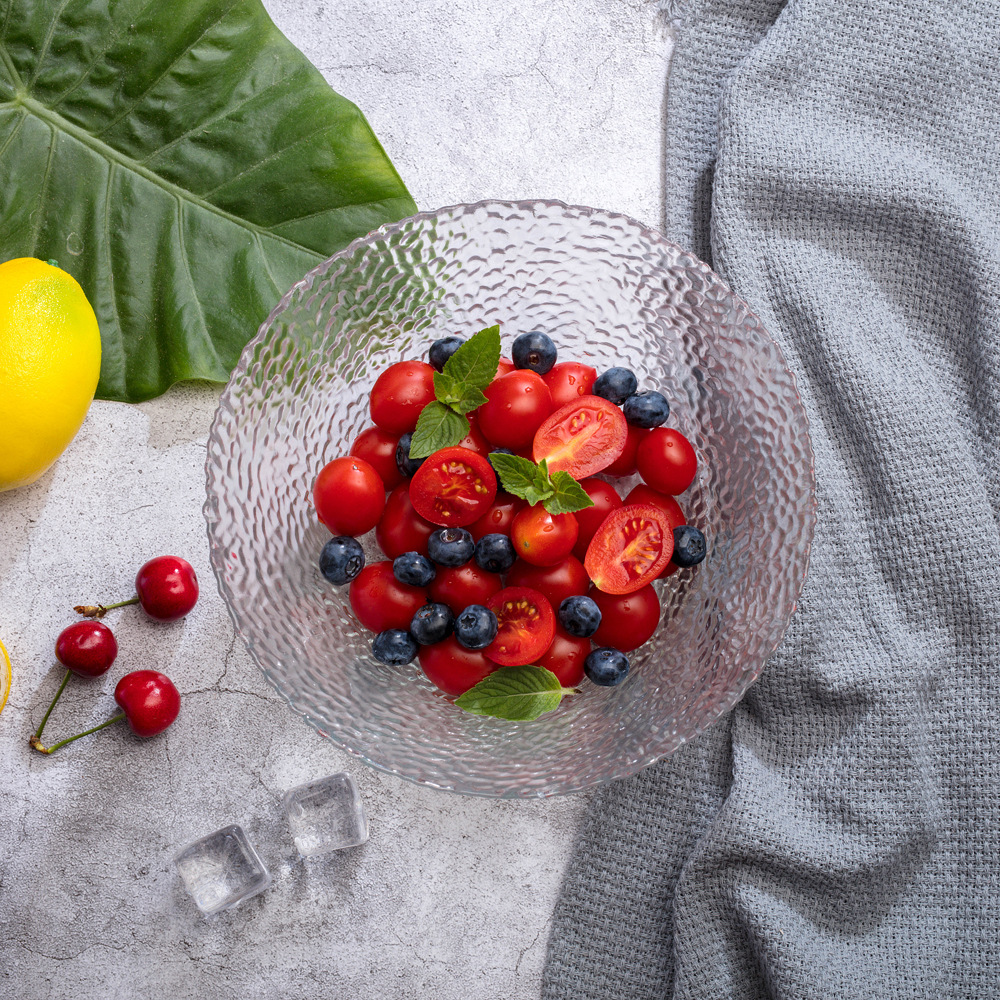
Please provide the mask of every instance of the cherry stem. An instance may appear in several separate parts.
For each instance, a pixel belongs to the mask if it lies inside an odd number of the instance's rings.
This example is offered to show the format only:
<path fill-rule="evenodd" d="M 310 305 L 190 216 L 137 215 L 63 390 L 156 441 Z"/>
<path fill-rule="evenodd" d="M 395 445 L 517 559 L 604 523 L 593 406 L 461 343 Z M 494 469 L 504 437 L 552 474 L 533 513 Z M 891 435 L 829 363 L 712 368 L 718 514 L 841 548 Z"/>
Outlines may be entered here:
<path fill-rule="evenodd" d="M 33 736 L 29 742 L 33 749 L 43 754 L 47 755 L 52 753 L 56 750 L 80 738 L 105 728 L 124 719 L 125 715 L 121 713 L 96 726 L 54 744 L 50 747 L 43 746 L 37 736 Z"/>
<path fill-rule="evenodd" d="M 70 677 L 72 671 L 68 670 L 62 682 L 50 704 L 38 728 L 31 739 L 35 740 L 39 740 L 46 724 L 52 711 L 62 694 Z"/>
<path fill-rule="evenodd" d="M 137 604 L 139 601 L 138 595 L 131 598 L 120 602 L 107 605 L 100 604 L 96 605 L 78 606 L 74 606 L 73 610 L 85 617 L 93 619 L 100 619 L 110 610 L 130 605 Z"/>

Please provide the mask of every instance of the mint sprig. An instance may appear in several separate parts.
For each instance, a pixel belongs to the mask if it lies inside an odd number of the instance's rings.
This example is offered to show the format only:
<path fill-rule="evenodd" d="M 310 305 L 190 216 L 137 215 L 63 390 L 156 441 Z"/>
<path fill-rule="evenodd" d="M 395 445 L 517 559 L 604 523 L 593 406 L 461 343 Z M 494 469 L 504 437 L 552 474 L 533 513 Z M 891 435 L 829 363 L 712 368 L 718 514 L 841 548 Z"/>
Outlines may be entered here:
<path fill-rule="evenodd" d="M 514 721 L 531 721 L 557 708 L 564 696 L 577 693 L 576 689 L 563 687 L 557 677 L 547 669 L 535 666 L 500 667 L 458 698 L 455 704 L 469 713 Z"/>
<path fill-rule="evenodd" d="M 500 359 L 500 340 L 499 325 L 494 325 L 475 334 L 459 347 L 446 362 L 442 372 L 435 373 L 433 378 L 436 400 L 427 404 L 421 412 L 411 443 L 409 453 L 412 458 L 424 458 L 443 448 L 458 445 L 469 432 L 470 425 L 466 414 L 487 402 L 483 391 L 495 377 Z"/>
<path fill-rule="evenodd" d="M 594 502 L 576 480 L 563 469 L 549 475 L 545 459 L 537 464 L 521 456 L 492 453 L 490 459 L 503 487 L 507 492 L 526 500 L 532 506 L 540 503 L 551 515 L 569 513 L 593 506 Z"/>

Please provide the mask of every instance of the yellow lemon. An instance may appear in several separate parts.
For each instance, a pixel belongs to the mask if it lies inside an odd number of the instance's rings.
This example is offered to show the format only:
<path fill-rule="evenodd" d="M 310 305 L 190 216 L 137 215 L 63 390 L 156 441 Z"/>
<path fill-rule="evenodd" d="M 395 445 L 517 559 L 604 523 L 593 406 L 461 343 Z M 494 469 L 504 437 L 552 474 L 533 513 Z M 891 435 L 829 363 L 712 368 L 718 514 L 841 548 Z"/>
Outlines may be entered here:
<path fill-rule="evenodd" d="M 12 683 L 12 675 L 10 659 L 2 642 L 0 642 L 0 713 L 2 711 L 7 699 Z"/>
<path fill-rule="evenodd" d="M 82 289 L 73 277 L 55 265 L 33 258 L 19 258 L 0 264 L 0 491 L 28 484 L 40 477 L 65 449 L 80 427 L 96 390 L 100 371 L 101 343 L 96 316 Z"/>

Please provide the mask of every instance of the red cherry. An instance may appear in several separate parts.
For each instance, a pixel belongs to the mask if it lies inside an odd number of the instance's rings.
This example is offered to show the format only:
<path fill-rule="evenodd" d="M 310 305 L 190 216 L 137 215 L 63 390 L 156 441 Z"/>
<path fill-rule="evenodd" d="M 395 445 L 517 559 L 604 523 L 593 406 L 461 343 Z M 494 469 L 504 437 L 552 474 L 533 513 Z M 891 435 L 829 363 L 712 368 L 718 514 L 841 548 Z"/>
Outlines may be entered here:
<path fill-rule="evenodd" d="M 115 660 L 118 650 L 117 642 L 111 630 L 99 621 L 81 621 L 69 626 L 60 633 L 55 644 L 55 654 L 58 661 L 69 670 L 83 677 L 97 677 L 106 672 Z"/>
<path fill-rule="evenodd" d="M 180 696 L 175 686 L 164 674 L 151 670 L 138 670 L 123 676 L 116 686 L 114 694 L 115 700 L 124 713 L 129 726 L 136 735 L 146 738 L 159 734 L 171 725 L 177 717 L 180 707 Z"/>
<path fill-rule="evenodd" d="M 194 568 L 186 560 L 175 556 L 161 556 L 150 560 L 141 567 L 136 577 L 135 586 L 139 604 L 150 617 L 164 622 L 177 620 L 189 613 L 197 601 L 199 590 Z"/>

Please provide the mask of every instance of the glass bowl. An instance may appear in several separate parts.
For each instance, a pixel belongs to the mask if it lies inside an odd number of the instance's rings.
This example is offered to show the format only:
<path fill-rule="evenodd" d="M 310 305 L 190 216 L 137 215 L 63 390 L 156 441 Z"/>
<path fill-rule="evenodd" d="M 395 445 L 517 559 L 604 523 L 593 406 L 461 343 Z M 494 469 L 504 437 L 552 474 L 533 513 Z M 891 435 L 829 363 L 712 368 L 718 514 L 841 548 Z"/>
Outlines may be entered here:
<path fill-rule="evenodd" d="M 813 458 L 806 416 L 782 354 L 746 304 L 702 262 L 635 221 L 615 213 L 545 201 L 461 205 L 421 214 L 379 229 L 318 266 L 286 294 L 245 349 L 219 404 L 208 441 L 206 515 L 213 571 L 236 628 L 268 681 L 318 731 L 376 768 L 434 787 L 484 796 L 535 797 L 576 791 L 637 772 L 709 726 L 742 697 L 782 637 L 803 584 L 816 515 Z M 379 372 L 401 359 L 425 357 L 430 342 L 443 335 L 471 333 L 500 321 L 505 351 L 518 333 L 539 328 L 555 339 L 561 359 L 634 369 L 641 387 L 660 389 L 672 404 L 670 424 L 690 438 L 700 459 L 696 481 L 680 501 L 690 522 L 706 532 L 710 548 L 704 563 L 659 582 L 664 612 L 655 637 L 631 655 L 631 673 L 617 688 L 599 688 L 587 681 L 554 712 L 532 722 L 509 722 L 465 714 L 432 686 L 416 664 L 390 669 L 371 658 L 369 635 L 350 610 L 346 588 L 333 588 L 318 572 L 318 554 L 329 536 L 311 506 L 312 481 L 325 463 L 347 453 L 357 434 L 369 424 L 368 394 Z M 382 558 L 370 536 L 363 540 L 368 558 Z"/>

